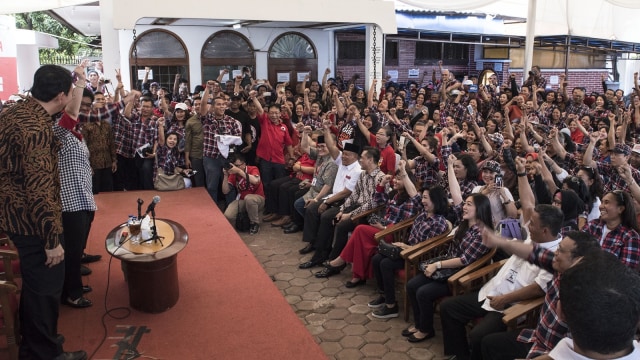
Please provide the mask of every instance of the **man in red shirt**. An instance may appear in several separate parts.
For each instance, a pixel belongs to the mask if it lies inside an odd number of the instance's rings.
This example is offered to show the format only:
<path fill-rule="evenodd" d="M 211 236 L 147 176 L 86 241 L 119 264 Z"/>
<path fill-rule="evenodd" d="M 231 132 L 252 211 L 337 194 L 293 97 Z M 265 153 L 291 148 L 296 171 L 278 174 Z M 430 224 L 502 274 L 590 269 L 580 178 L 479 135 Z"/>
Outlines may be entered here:
<path fill-rule="evenodd" d="M 222 191 L 226 196 L 231 190 L 231 186 L 235 187 L 238 194 L 238 198 L 229 204 L 224 214 L 230 223 L 234 225 L 237 216 L 239 212 L 246 210 L 250 221 L 250 234 L 255 234 L 259 232 L 260 216 L 264 208 L 265 198 L 263 186 L 258 168 L 254 166 L 248 166 L 243 155 L 237 152 L 232 158 L 230 164 L 223 169 L 224 176 L 222 184 Z"/>
<path fill-rule="evenodd" d="M 268 106 L 268 113 L 264 113 L 258 117 L 261 129 L 261 135 L 258 144 L 256 154 L 260 160 L 259 165 L 265 187 L 268 189 L 269 183 L 273 180 L 281 178 L 287 175 L 285 160 L 285 150 L 289 153 L 289 165 L 293 165 L 295 158 L 292 145 L 292 141 L 287 126 L 282 122 L 280 105 L 275 103 Z M 251 101 L 257 102 L 255 95 Z"/>

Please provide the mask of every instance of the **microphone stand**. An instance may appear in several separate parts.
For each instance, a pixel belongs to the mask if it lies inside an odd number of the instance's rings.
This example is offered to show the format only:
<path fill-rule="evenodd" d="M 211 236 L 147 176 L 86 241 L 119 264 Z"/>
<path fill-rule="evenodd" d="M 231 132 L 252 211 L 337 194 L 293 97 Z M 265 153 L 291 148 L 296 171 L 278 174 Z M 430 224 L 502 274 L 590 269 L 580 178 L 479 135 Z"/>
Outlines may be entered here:
<path fill-rule="evenodd" d="M 164 237 L 157 234 L 156 222 L 155 209 L 152 209 L 151 212 L 153 225 L 151 227 L 152 233 L 152 237 L 142 242 L 148 242 L 153 241 L 154 243 L 159 242 L 161 246 L 164 246 L 161 239 L 165 238 Z"/>

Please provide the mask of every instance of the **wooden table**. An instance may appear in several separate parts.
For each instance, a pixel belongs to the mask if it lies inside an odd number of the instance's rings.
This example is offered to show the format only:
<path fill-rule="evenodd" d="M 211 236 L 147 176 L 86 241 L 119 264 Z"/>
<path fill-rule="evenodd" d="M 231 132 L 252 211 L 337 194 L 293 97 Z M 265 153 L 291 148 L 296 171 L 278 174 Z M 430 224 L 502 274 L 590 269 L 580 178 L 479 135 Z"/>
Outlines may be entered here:
<path fill-rule="evenodd" d="M 130 306 L 135 309 L 143 312 L 154 313 L 164 312 L 177 303 L 179 296 L 179 288 L 177 266 L 177 254 L 187 245 L 188 235 L 184 227 L 175 221 L 164 219 L 156 219 L 157 234 L 162 237 L 162 244 L 158 241 L 143 242 L 139 244 L 133 243 L 128 239 L 121 245 L 119 244 L 123 231 L 130 232 L 126 223 L 117 226 L 108 233 L 106 240 L 106 250 L 115 257 L 121 260 L 129 290 Z"/>

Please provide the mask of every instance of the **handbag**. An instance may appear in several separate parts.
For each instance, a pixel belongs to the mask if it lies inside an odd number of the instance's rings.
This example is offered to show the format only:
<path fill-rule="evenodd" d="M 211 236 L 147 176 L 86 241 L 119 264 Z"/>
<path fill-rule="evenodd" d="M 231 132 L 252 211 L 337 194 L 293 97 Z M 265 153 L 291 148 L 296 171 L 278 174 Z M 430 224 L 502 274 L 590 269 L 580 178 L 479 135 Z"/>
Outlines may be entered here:
<path fill-rule="evenodd" d="M 507 218 L 500 221 L 499 224 L 500 233 L 502 237 L 510 238 L 514 238 L 520 240 L 525 240 L 522 233 L 522 229 L 519 220 L 510 218 Z"/>
<path fill-rule="evenodd" d="M 161 191 L 167 191 L 180 190 L 185 188 L 185 183 L 182 176 L 179 174 L 173 174 L 169 175 L 165 174 L 163 168 L 158 168 L 156 177 L 154 181 L 154 189 Z"/>
<path fill-rule="evenodd" d="M 237 201 L 238 206 L 238 210 L 235 223 L 235 227 L 237 231 L 242 232 L 247 232 L 250 228 L 250 220 L 248 216 L 248 214 L 246 210 L 240 210 L 240 201 Z"/>
<path fill-rule="evenodd" d="M 432 274 L 431 279 L 443 282 L 448 280 L 448 278 L 452 276 L 460 270 L 462 269 L 461 267 L 459 268 L 444 268 L 438 269 Z M 419 268 L 423 273 L 428 265 L 453 258 L 447 255 L 439 256 L 420 263 Z"/>
<path fill-rule="evenodd" d="M 380 240 L 379 244 L 378 245 L 378 253 L 382 254 L 384 256 L 393 260 L 396 260 L 401 258 L 400 253 L 401 255 L 402 248 L 399 247 L 394 245 L 390 244 L 383 240 Z"/>

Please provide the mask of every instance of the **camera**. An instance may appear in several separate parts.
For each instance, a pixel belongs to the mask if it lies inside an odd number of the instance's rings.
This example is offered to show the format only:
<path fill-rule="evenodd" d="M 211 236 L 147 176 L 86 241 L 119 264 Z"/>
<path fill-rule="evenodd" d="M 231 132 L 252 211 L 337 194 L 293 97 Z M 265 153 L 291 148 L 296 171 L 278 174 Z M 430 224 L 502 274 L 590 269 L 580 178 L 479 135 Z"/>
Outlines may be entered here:
<path fill-rule="evenodd" d="M 105 79 L 104 82 L 104 84 L 108 84 L 112 82 L 111 81 L 110 79 Z"/>
<path fill-rule="evenodd" d="M 223 166 L 225 168 L 223 169 L 229 170 L 233 167 L 232 163 L 230 161 L 226 161 Z"/>
<path fill-rule="evenodd" d="M 502 188 L 504 184 L 503 183 L 503 179 L 502 175 L 499 174 L 495 176 L 495 183 L 497 188 Z"/>

